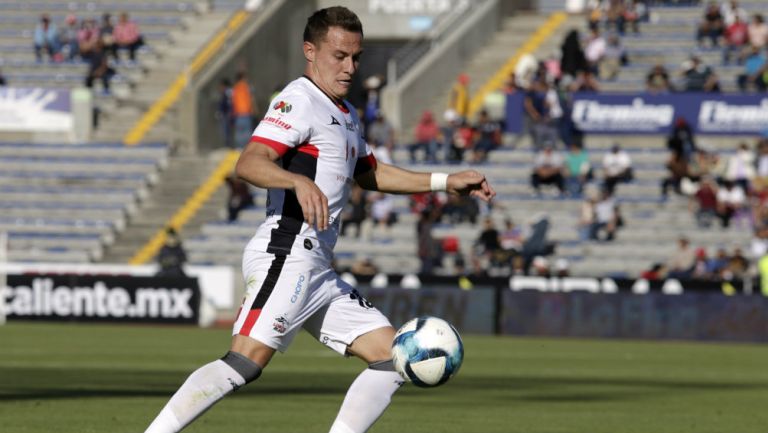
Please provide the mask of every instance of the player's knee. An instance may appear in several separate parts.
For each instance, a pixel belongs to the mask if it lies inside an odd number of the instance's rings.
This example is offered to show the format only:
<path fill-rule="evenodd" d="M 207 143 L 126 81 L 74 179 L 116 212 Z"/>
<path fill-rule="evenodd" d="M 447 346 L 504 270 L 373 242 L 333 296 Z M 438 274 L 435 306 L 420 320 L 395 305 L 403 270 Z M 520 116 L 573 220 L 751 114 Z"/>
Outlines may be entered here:
<path fill-rule="evenodd" d="M 257 364 L 247 357 L 237 352 L 229 351 L 221 360 L 227 364 L 241 376 L 242 376 L 246 384 L 255 380 L 261 375 L 262 367 Z"/>
<path fill-rule="evenodd" d="M 382 371 L 395 371 L 394 365 L 392 359 L 388 359 L 386 360 L 378 361 L 369 363 L 368 368 L 373 370 Z"/>

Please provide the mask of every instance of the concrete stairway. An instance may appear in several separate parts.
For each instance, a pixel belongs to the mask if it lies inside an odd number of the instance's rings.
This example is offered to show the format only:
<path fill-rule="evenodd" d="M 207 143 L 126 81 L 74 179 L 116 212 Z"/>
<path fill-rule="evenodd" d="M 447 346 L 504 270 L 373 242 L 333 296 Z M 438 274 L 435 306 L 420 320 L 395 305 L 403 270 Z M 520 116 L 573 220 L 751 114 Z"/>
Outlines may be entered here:
<path fill-rule="evenodd" d="M 467 64 L 464 70 L 470 77 L 470 93 L 473 94 L 503 66 L 538 28 L 548 19 L 548 15 L 540 15 L 529 13 L 522 13 L 517 15 L 504 19 L 500 30 L 488 43 L 483 50 L 476 53 Z M 558 49 L 568 29 L 581 25 L 582 17 L 569 17 L 567 21 L 548 38 L 539 48 L 535 54 L 539 59 Z M 429 109 L 437 116 L 438 120 L 442 122 L 442 114 L 447 108 L 453 83 L 445 83 L 442 94 L 432 102 Z M 414 128 L 419 119 L 413 118 L 404 120 L 405 127 L 399 132 L 400 142 L 405 143 L 412 141 Z"/>
<path fill-rule="evenodd" d="M 214 11 L 202 13 L 190 18 L 185 28 L 173 31 L 168 41 L 161 42 L 154 48 L 157 53 L 156 59 L 148 64 L 147 73 L 133 77 L 135 83 L 128 95 L 108 101 L 100 107 L 103 115 L 101 125 L 92 138 L 96 141 L 121 141 L 141 117 L 169 87 L 195 56 L 226 21 L 232 12 L 226 11 Z M 143 141 L 172 141 L 177 135 L 175 128 L 177 111 L 172 107 L 148 133 Z"/>
<path fill-rule="evenodd" d="M 108 263 L 127 263 L 140 248 L 149 240 L 184 203 L 215 168 L 225 155 L 225 152 L 214 152 L 206 156 L 175 156 L 170 159 L 168 168 L 162 172 L 156 186 L 151 192 L 149 197 L 143 204 L 142 209 L 129 224 L 106 253 L 102 261 Z M 181 231 L 182 240 L 189 235 L 198 233 L 200 227 L 204 222 L 223 219 L 221 213 L 225 208 L 226 188 L 221 186 Z"/>

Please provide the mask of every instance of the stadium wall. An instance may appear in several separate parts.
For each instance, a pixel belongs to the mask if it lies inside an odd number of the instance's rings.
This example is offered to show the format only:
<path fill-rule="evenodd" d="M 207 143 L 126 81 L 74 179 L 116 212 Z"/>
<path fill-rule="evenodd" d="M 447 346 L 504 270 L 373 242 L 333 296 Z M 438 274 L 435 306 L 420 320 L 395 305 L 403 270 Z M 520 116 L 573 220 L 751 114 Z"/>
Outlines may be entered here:
<path fill-rule="evenodd" d="M 220 127 L 215 115 L 218 98 L 218 85 L 223 78 L 233 79 L 238 72 L 245 71 L 250 82 L 253 83 L 254 108 L 259 112 L 265 110 L 273 90 L 286 84 L 286 77 L 299 77 L 303 71 L 304 61 L 301 50 L 302 32 L 295 29 L 303 29 L 306 19 L 316 8 L 316 0 L 270 0 L 263 8 L 253 15 L 238 33 L 185 90 L 179 104 L 183 138 L 193 152 L 205 152 L 222 147 Z"/>
<path fill-rule="evenodd" d="M 490 0 L 473 10 L 472 14 L 466 17 L 453 32 L 431 49 L 425 57 L 394 83 L 390 83 L 383 89 L 381 102 L 384 113 L 396 129 L 402 128 L 404 119 L 415 118 L 444 90 L 442 86 L 435 86 L 434 83 L 452 83 L 463 68 L 469 57 L 480 49 L 498 30 L 503 17 L 499 8 L 500 0 Z"/>

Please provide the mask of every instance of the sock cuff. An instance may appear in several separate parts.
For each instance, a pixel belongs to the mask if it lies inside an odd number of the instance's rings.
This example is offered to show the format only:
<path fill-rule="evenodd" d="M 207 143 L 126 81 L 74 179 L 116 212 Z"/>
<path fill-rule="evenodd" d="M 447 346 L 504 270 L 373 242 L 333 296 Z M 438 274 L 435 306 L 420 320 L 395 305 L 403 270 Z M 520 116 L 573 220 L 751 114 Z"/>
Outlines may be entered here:
<path fill-rule="evenodd" d="M 239 353 L 235 352 L 229 351 L 220 359 L 238 373 L 245 381 L 246 384 L 256 379 L 261 375 L 262 369 L 260 366 L 247 357 Z"/>
<path fill-rule="evenodd" d="M 382 371 L 395 371 L 392 359 L 387 360 L 379 361 L 368 364 L 368 368 L 373 370 Z"/>

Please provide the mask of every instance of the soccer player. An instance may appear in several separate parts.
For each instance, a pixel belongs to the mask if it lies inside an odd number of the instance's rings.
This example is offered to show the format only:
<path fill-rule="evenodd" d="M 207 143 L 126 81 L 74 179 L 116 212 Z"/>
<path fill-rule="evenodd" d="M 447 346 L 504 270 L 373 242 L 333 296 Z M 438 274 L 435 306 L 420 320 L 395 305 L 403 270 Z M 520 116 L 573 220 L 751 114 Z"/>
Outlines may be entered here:
<path fill-rule="evenodd" d="M 342 281 L 330 266 L 334 247 L 339 231 L 339 218 L 354 181 L 369 190 L 407 194 L 440 190 L 455 194 L 468 194 L 489 202 L 496 194 L 483 175 L 472 170 L 453 174 L 412 172 L 376 161 L 362 136 L 355 109 L 343 99 L 347 95 L 362 52 L 362 24 L 354 13 L 343 7 L 331 7 L 316 12 L 309 18 L 304 31 L 303 52 L 307 62 L 304 76 L 288 84 L 275 99 L 237 163 L 236 173 L 245 180 L 268 191 L 267 217 L 245 249 L 243 267 L 247 293 L 234 325 L 231 349 L 221 358 L 201 367 L 190 375 L 145 432 L 152 433 L 178 432 L 227 394 L 258 378 L 276 351 L 285 351 L 301 327 L 335 352 L 361 358 L 369 366 L 351 384 L 330 433 L 361 433 L 367 431 L 388 405 L 393 394 L 404 382 L 393 368 L 390 349 L 395 331 L 388 320 L 352 287 Z"/>

